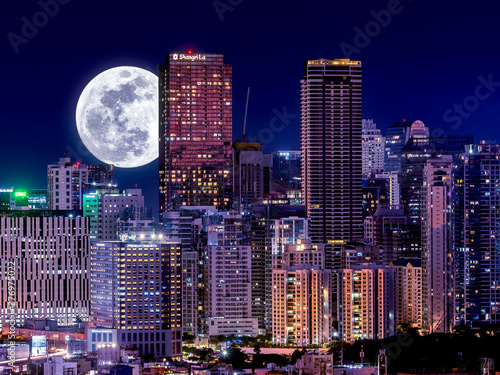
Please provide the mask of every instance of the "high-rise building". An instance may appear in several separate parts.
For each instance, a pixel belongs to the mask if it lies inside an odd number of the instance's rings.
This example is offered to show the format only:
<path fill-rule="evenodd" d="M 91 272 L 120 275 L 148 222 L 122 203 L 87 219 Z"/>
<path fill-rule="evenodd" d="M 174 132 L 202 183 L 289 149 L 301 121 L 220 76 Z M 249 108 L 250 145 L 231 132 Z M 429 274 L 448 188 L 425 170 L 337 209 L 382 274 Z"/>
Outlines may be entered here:
<path fill-rule="evenodd" d="M 389 197 L 390 205 L 395 206 L 400 205 L 400 183 L 399 172 L 384 172 L 375 174 L 375 178 L 385 178 L 389 180 Z"/>
<path fill-rule="evenodd" d="M 458 166 L 454 171 L 453 182 L 454 259 L 455 265 L 455 314 L 456 324 L 465 324 L 473 328 L 478 328 L 485 325 L 500 323 L 500 216 L 499 212 L 500 202 L 499 186 L 500 176 L 500 145 L 492 144 L 483 140 L 480 144 L 469 145 L 465 147 L 465 151 Z"/>
<path fill-rule="evenodd" d="M 397 316 L 395 270 L 388 267 L 371 264 L 367 264 L 348 269 L 337 270 L 337 304 L 341 336 L 344 341 L 351 342 L 361 339 L 368 339 L 377 340 L 396 335 Z"/>
<path fill-rule="evenodd" d="M 134 208 L 133 212 L 137 214 L 145 211 L 144 202 L 144 197 L 141 189 L 130 189 L 122 190 L 111 189 L 109 190 L 98 190 L 94 193 L 85 194 L 83 198 L 83 210 L 84 216 L 90 217 L 90 229 L 91 241 L 118 241 L 118 221 L 125 210 Z"/>
<path fill-rule="evenodd" d="M 208 215 L 213 215 L 217 213 L 216 207 L 210 206 L 186 206 L 177 211 L 171 211 L 163 213 L 161 220 L 164 227 L 165 238 L 167 238 L 171 241 L 178 241 L 181 245 L 182 275 L 182 324 L 183 332 L 191 334 L 196 336 L 201 330 L 201 318 L 204 313 L 203 307 L 204 275 L 206 272 L 204 265 L 206 246 L 206 232 L 203 231 L 202 218 Z"/>
<path fill-rule="evenodd" d="M 12 317 L 11 311 L 15 311 L 15 325 L 23 325 L 25 319 L 48 319 L 55 320 L 61 325 L 72 325 L 79 319 L 87 322 L 90 311 L 90 277 L 89 220 L 83 217 L 70 217 L 69 213 L 66 217 L 44 216 L 25 217 L 13 216 L 0 218 L 0 249 L 3 260 L 1 269 L 4 275 L 11 275 L 13 279 L 15 309 L 11 309 L 9 294 L 12 285 L 8 277 L 1 277 L 0 284 L 2 292 L 0 296 L 1 322 L 3 328 Z"/>
<path fill-rule="evenodd" d="M 388 172 L 394 172 L 401 173 L 401 157 L 403 149 L 411 137 L 420 137 L 429 138 L 429 129 L 421 120 L 410 121 L 404 120 L 395 123 L 387 129 L 387 134 L 385 140 L 385 163 L 384 170 Z"/>
<path fill-rule="evenodd" d="M 362 119 L 362 173 L 364 177 L 366 177 L 373 173 L 379 173 L 384 171 L 385 141 L 385 137 L 383 137 L 380 129 L 377 129 L 376 125 L 373 121 L 373 119 Z"/>
<path fill-rule="evenodd" d="M 440 158 L 428 159 L 424 167 L 424 175 L 422 199 L 422 286 L 423 312 L 423 332 L 434 332 L 451 333 L 454 325 L 454 306 L 453 251 L 452 247 L 453 241 L 451 206 L 453 159 L 452 155 L 445 155 Z"/>
<path fill-rule="evenodd" d="M 274 180 L 292 182 L 297 184 L 301 184 L 301 155 L 300 151 L 277 151 L 272 153 L 272 177 Z"/>
<path fill-rule="evenodd" d="M 412 230 L 417 239 L 414 245 L 412 257 L 421 257 L 422 198 L 424 167 L 428 159 L 439 157 L 443 155 L 451 155 L 455 161 L 459 161 L 459 156 L 463 153 L 465 146 L 473 142 L 472 137 L 467 136 L 445 137 L 430 138 L 423 135 L 413 136 L 413 134 L 403 149 L 401 163 L 401 204 L 405 207 L 405 211 L 408 216 L 408 222 L 410 230 Z M 413 132 L 414 123 L 410 131 Z M 421 126 L 416 129 L 424 128 Z M 422 129 L 420 133 L 425 132 Z"/>
<path fill-rule="evenodd" d="M 233 144 L 233 191 L 234 209 L 238 212 L 249 212 L 253 210 L 253 206 L 264 198 L 265 195 L 270 193 L 272 159 L 270 154 L 263 154 L 260 143 L 239 142 Z"/>
<path fill-rule="evenodd" d="M 70 158 L 61 158 L 57 164 L 51 164 L 47 166 L 48 186 L 48 208 L 51 210 L 82 210 L 83 186 L 88 180 L 88 171 L 86 165 L 79 162 L 73 163 Z"/>
<path fill-rule="evenodd" d="M 302 199 L 306 206 L 307 216 L 311 218 L 311 236 L 313 241 L 320 243 L 334 243 L 362 237 L 362 209 L 361 205 L 362 165 L 362 69 L 361 62 L 344 59 L 320 59 L 306 61 L 304 77 L 301 81 L 301 146 L 302 168 Z M 327 268 L 337 263 L 327 251 Z"/>
<path fill-rule="evenodd" d="M 251 250 L 251 233 L 250 218 L 232 211 L 205 217 L 203 224 L 207 226 L 207 245 L 205 262 L 206 262 L 207 289 L 206 308 L 209 336 L 228 335 L 237 335 L 258 336 L 258 324 L 257 319 L 252 317 L 252 308 L 251 303 L 252 299 L 251 278 L 252 265 Z"/>
<path fill-rule="evenodd" d="M 324 270 L 325 253 L 322 247 L 311 246 L 310 240 L 300 241 L 296 244 L 287 244 L 281 258 L 281 262 L 274 264 L 272 272 L 272 325 L 273 343 L 280 345 L 286 345 L 290 344 L 300 346 L 330 344 L 332 323 L 331 306 L 332 291 L 331 286 L 331 270 Z"/>
<path fill-rule="evenodd" d="M 416 233 L 408 224 L 408 219 L 402 206 L 379 205 L 374 215 L 370 216 L 365 219 L 365 238 L 383 247 L 382 264 L 387 265 L 392 261 L 402 258 L 413 256 L 419 248 L 420 233 Z"/>
<path fill-rule="evenodd" d="M 190 50 L 186 53 L 170 53 L 167 57 L 167 63 L 159 67 L 160 147 L 159 165 L 160 213 L 171 210 L 176 210 L 185 205 L 192 206 L 215 206 L 220 209 L 227 209 L 231 207 L 232 184 L 231 175 L 232 111 L 232 66 L 224 63 L 223 54 L 198 54 Z"/>
<path fill-rule="evenodd" d="M 179 242 L 132 243 L 109 241 L 91 244 L 91 293 L 92 323 L 99 327 L 117 329 L 119 346 L 136 345 L 141 355 L 150 354 L 157 358 L 181 355 L 182 336 L 181 319 L 181 251 Z"/>
<path fill-rule="evenodd" d="M 422 288 L 422 272 L 421 261 L 418 259 L 407 259 L 402 258 L 390 263 L 390 267 L 395 269 L 396 273 L 396 290 L 397 312 L 397 324 L 407 324 L 419 330 L 422 329 L 422 318 L 423 314 L 422 307 L 423 303 Z"/>

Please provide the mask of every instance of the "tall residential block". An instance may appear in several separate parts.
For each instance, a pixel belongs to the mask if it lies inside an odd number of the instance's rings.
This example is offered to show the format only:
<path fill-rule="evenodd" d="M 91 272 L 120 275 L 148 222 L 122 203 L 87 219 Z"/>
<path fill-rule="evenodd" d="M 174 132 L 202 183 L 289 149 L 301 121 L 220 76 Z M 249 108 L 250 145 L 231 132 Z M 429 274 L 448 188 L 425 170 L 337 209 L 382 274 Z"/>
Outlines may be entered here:
<path fill-rule="evenodd" d="M 318 243 L 334 243 L 362 237 L 362 209 L 361 205 L 362 173 L 362 69 L 361 62 L 344 59 L 318 59 L 306 61 L 304 69 L 304 76 L 300 83 L 301 87 L 301 142 L 302 172 L 302 199 L 306 206 L 307 216 L 311 218 L 311 239 Z M 327 267 L 332 267 L 335 263 L 331 254 L 327 254 Z"/>
<path fill-rule="evenodd" d="M 458 167 L 454 170 L 453 197 L 454 244 L 455 280 L 455 324 L 465 324 L 473 328 L 500 323 L 500 213 L 500 194 L 499 190 L 500 172 L 500 145 L 492 144 L 483 140 L 481 143 L 467 146 Z"/>
<path fill-rule="evenodd" d="M 372 119 L 362 119 L 362 173 L 364 177 L 366 177 L 373 173 L 379 173 L 384 171 L 385 141 L 385 137 L 383 137 L 380 129 L 378 129 Z"/>
<path fill-rule="evenodd" d="M 344 341 L 351 342 L 361 339 L 368 339 L 377 340 L 396 335 L 397 316 L 395 270 L 385 266 L 367 264 L 337 271 L 337 286 L 338 312 L 341 336 Z"/>
<path fill-rule="evenodd" d="M 232 111 L 232 67 L 224 62 L 224 56 L 220 54 L 207 54 L 195 53 L 191 50 L 185 53 L 170 53 L 167 57 L 167 63 L 159 67 L 160 148 L 159 165 L 160 213 L 172 210 L 176 210 L 185 205 L 192 206 L 215 206 L 220 209 L 227 209 L 231 207 L 232 184 L 231 175 Z"/>
<path fill-rule="evenodd" d="M 208 216 L 203 219 L 203 224 L 207 226 L 207 241 L 206 256 L 204 260 L 206 269 L 206 289 L 205 308 L 208 326 L 208 332 L 209 336 L 228 335 L 237 335 L 258 336 L 258 325 L 257 318 L 252 317 L 252 290 L 251 275 L 252 269 L 251 246 L 251 232 L 250 217 L 239 214 L 234 211 L 229 212 Z"/>
<path fill-rule="evenodd" d="M 77 162 L 73 163 L 70 158 L 61 158 L 57 164 L 51 164 L 47 166 L 48 190 L 47 194 L 48 202 L 48 208 L 51 210 L 82 210 L 83 185 L 88 181 L 88 171 L 86 165 Z"/>
<path fill-rule="evenodd" d="M 448 333 L 452 332 L 454 324 L 454 290 L 453 267 L 453 239 L 451 205 L 453 159 L 452 155 L 445 155 L 440 158 L 428 159 L 424 167 L 424 174 L 422 200 L 422 266 L 423 332 L 435 332 Z"/>

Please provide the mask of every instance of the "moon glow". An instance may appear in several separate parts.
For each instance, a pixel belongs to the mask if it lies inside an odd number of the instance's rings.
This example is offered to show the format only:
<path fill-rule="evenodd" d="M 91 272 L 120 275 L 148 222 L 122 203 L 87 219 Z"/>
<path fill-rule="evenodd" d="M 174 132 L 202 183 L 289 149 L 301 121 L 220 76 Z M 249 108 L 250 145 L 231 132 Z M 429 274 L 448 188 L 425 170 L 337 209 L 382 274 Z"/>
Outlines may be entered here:
<path fill-rule="evenodd" d="M 91 80 L 81 93 L 76 110 L 76 120 L 78 132 L 83 143 L 92 154 L 102 162 L 123 168 L 131 168 L 143 166 L 158 158 L 159 154 L 158 105 L 158 79 L 156 75 L 146 70 L 135 67 L 124 66 L 110 69 L 101 73 Z"/>

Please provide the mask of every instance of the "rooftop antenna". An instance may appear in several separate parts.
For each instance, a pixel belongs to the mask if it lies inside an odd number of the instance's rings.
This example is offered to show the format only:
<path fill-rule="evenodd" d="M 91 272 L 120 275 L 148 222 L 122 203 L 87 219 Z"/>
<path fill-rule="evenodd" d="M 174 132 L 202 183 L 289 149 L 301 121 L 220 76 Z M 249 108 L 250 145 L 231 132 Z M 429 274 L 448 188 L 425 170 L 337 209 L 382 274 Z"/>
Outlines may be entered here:
<path fill-rule="evenodd" d="M 250 87 L 248 87 L 246 103 L 244 118 L 244 120 L 242 126 L 242 139 L 243 143 L 246 142 L 246 124 L 248 111 L 249 99 L 250 91 Z"/>

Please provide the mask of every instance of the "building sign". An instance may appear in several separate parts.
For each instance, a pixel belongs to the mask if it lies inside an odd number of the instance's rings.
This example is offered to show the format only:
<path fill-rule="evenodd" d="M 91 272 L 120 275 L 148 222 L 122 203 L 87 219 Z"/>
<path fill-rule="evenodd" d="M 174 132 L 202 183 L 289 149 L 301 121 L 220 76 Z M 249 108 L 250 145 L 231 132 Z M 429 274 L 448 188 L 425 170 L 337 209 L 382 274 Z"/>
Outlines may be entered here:
<path fill-rule="evenodd" d="M 176 61 L 199 61 L 206 60 L 206 56 L 205 55 L 197 54 L 192 55 L 178 54 L 176 53 L 172 55 L 172 59 Z"/>

